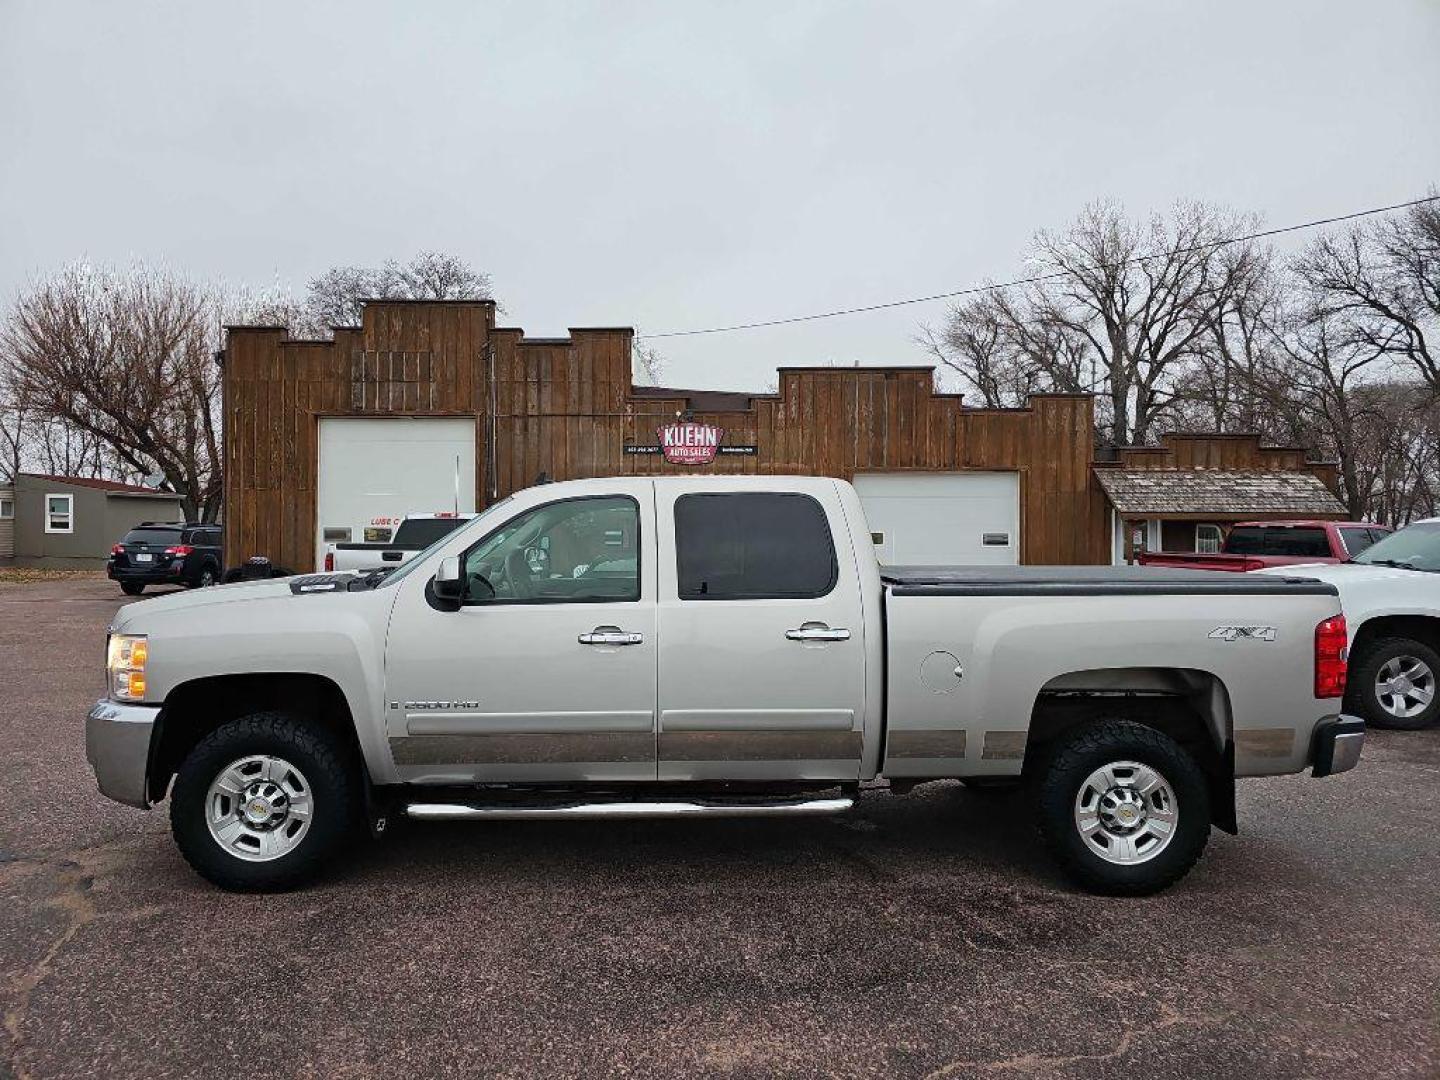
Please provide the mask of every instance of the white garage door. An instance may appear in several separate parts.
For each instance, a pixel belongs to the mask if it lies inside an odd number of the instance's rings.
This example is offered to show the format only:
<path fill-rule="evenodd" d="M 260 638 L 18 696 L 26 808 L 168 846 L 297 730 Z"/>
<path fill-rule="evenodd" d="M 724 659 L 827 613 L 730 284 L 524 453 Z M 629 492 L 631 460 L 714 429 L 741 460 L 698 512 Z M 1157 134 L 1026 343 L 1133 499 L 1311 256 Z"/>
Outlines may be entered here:
<path fill-rule="evenodd" d="M 882 563 L 893 565 L 1012 565 L 1019 562 L 1020 496 L 1017 472 L 964 472 L 960 473 L 898 473 L 857 475 L 854 480 L 876 543 L 877 556 Z"/>
<path fill-rule="evenodd" d="M 316 566 L 321 566 L 326 543 L 344 541 L 365 542 L 368 528 L 374 540 L 387 541 L 397 522 L 409 513 L 470 512 L 475 511 L 475 420 L 468 418 L 426 418 L 323 418 L 319 419 L 316 542 Z"/>

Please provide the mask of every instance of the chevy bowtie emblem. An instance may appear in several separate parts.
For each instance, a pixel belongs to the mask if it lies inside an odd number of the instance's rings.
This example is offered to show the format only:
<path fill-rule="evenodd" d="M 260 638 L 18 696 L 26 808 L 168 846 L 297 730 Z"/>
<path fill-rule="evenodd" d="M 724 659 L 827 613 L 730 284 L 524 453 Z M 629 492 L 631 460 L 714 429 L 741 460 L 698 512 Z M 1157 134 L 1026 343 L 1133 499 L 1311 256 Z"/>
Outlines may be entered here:
<path fill-rule="evenodd" d="M 1227 626 L 1217 627 L 1208 634 L 1209 638 L 1233 642 L 1239 640 L 1254 640 L 1272 642 L 1276 639 L 1276 628 L 1272 626 L 1256 626 Z"/>

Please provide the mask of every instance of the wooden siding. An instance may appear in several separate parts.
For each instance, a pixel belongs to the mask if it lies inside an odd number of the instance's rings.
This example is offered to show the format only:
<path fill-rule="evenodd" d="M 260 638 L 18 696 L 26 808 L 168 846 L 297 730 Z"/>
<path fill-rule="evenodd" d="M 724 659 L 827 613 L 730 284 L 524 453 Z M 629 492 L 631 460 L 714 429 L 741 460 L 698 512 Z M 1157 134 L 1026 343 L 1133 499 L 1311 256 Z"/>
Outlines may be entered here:
<path fill-rule="evenodd" d="M 648 475 L 686 472 L 657 455 L 625 454 L 625 443 L 654 445 L 657 428 L 687 409 L 687 399 L 634 394 L 631 385 L 631 331 L 623 328 L 573 329 L 566 339 L 527 339 L 519 329 L 495 327 L 493 303 L 479 302 L 376 302 L 366 307 L 361 328 L 337 331 L 332 342 L 291 341 L 282 328 L 231 327 L 224 358 L 226 545 L 232 563 L 258 553 L 291 570 L 313 569 L 317 419 L 328 416 L 474 416 L 477 424 L 477 505 L 489 504 L 486 429 L 493 357 L 496 496 L 533 484 L 542 473 L 556 480 L 609 475 Z M 777 395 L 755 397 L 746 411 L 695 412 L 694 419 L 724 428 L 723 444 L 758 446 L 755 456 L 724 455 L 700 472 L 814 474 L 845 478 L 867 471 L 1013 470 L 1020 474 L 1023 563 L 1092 563 L 1109 561 L 1108 505 L 1091 475 L 1094 405 L 1086 395 L 1042 395 L 1013 410 L 965 409 L 959 396 L 934 393 L 931 368 L 782 368 Z M 1214 460 L 1216 467 L 1250 451 L 1183 440 L 1159 451 L 1121 451 L 1162 467 Z"/>

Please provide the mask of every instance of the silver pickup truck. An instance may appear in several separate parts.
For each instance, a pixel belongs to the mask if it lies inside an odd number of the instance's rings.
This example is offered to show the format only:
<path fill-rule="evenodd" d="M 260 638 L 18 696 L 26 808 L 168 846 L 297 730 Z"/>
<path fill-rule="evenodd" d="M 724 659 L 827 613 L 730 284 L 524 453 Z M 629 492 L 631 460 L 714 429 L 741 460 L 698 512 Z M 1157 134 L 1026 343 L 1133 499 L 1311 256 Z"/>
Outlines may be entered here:
<path fill-rule="evenodd" d="M 358 827 L 380 832 L 389 820 L 805 815 L 846 811 L 867 783 L 896 794 L 940 777 L 982 784 L 1029 780 L 1040 829 L 1061 866 L 1086 889 L 1129 895 L 1159 890 L 1183 876 L 1203 852 L 1212 825 L 1235 832 L 1234 778 L 1312 770 L 1319 777 L 1356 765 L 1365 725 L 1340 713 L 1347 637 L 1334 587 L 1301 578 L 1119 568 L 880 568 L 854 488 L 822 477 L 607 478 L 534 487 L 507 498 L 390 573 L 315 575 L 162 597 L 122 607 L 108 636 L 109 695 L 88 716 L 87 751 L 103 794 L 142 809 L 169 795 L 173 837 L 197 872 L 224 888 L 264 891 L 300 883 Z"/>

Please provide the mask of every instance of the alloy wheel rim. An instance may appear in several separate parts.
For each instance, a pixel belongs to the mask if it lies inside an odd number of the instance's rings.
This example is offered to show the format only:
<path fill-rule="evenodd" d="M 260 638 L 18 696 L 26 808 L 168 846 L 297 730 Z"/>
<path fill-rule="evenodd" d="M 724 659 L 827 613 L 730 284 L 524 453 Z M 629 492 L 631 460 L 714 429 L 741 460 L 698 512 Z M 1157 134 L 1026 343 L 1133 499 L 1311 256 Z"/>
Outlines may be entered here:
<path fill-rule="evenodd" d="M 1378 670 L 1375 685 L 1375 695 L 1382 709 L 1390 715 L 1401 718 L 1413 717 L 1425 711 L 1433 701 L 1436 689 L 1435 674 L 1426 662 L 1416 657 L 1402 655 L 1390 658 Z"/>
<path fill-rule="evenodd" d="M 1133 761 L 1116 761 L 1098 767 L 1081 784 L 1074 803 L 1073 813 L 1075 828 L 1088 849 L 1106 862 L 1121 865 L 1135 865 L 1155 859 L 1171 843 L 1178 825 L 1178 801 L 1171 785 L 1159 771 L 1148 765 Z"/>
<path fill-rule="evenodd" d="M 269 862 L 289 854 L 304 840 L 312 823 L 314 807 L 310 785 L 301 770 L 279 756 L 256 754 L 237 759 L 219 771 L 207 790 L 204 812 L 210 836 L 229 855 L 247 862 Z"/>

